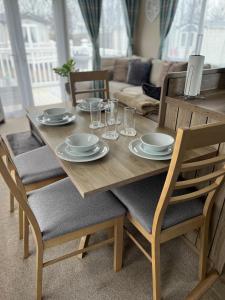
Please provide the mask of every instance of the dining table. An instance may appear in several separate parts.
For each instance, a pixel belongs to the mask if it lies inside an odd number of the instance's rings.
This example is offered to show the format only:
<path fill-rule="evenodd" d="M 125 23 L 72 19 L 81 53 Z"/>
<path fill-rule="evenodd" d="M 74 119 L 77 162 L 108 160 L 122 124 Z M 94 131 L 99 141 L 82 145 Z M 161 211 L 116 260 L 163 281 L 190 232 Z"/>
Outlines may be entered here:
<path fill-rule="evenodd" d="M 29 121 L 32 134 L 34 135 L 50 148 L 56 156 L 64 170 L 83 198 L 90 195 L 134 182 L 167 171 L 171 160 L 160 161 L 147 159 L 134 155 L 129 149 L 129 143 L 134 139 L 140 138 L 143 134 L 151 132 L 160 132 L 169 134 L 175 137 L 175 131 L 162 127 L 158 127 L 158 124 L 147 118 L 138 114 L 135 115 L 135 128 L 137 132 L 135 137 L 119 135 L 118 140 L 105 140 L 109 147 L 109 151 L 107 155 L 101 159 L 89 162 L 71 162 L 60 159 L 56 154 L 55 150 L 58 145 L 64 142 L 67 137 L 76 133 L 92 133 L 97 135 L 100 139 L 106 128 L 92 129 L 89 128 L 90 120 L 90 113 L 86 112 L 80 111 L 78 107 L 74 107 L 63 104 L 54 105 L 40 106 L 34 106 L 27 108 L 27 117 Z M 45 109 L 55 107 L 64 107 L 76 116 L 75 120 L 69 124 L 62 126 L 47 126 L 40 124 L 37 118 Z M 215 155 L 215 149 L 211 147 L 205 147 L 190 151 L 184 161 L 192 161 L 196 159 L 203 159 Z M 121 124 L 117 125 L 118 133 L 123 126 L 123 107 L 119 107 L 119 117 Z M 102 112 L 102 119 L 104 119 L 104 112 Z"/>

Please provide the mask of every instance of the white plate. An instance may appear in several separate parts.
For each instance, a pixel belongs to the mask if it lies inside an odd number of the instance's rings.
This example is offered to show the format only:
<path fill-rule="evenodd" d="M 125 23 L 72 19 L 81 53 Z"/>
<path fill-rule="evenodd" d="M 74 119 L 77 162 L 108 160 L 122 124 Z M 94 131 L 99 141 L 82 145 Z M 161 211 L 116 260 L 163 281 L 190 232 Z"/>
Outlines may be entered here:
<path fill-rule="evenodd" d="M 67 153 L 68 154 L 74 157 L 87 157 L 95 154 L 100 151 L 100 148 L 98 144 L 95 148 L 89 151 L 83 152 L 82 153 L 80 152 L 71 151 L 69 150 L 69 146 L 67 146 L 66 145 L 65 150 Z"/>
<path fill-rule="evenodd" d="M 90 112 L 90 107 L 89 107 L 85 104 L 82 102 L 80 103 L 78 103 L 77 106 L 80 110 L 86 112 Z M 102 103 L 101 111 L 104 111 L 105 109 L 105 105 Z"/>
<path fill-rule="evenodd" d="M 56 155 L 61 159 L 71 162 L 88 162 L 97 160 L 105 156 L 109 151 L 109 146 L 104 141 L 100 141 L 99 144 L 100 150 L 96 154 L 86 157 L 75 157 L 75 156 L 68 153 L 67 153 L 65 149 L 67 145 L 65 144 L 67 143 L 63 143 L 57 146 L 55 150 Z"/>
<path fill-rule="evenodd" d="M 166 150 L 162 151 L 150 151 L 152 152 L 148 151 L 148 152 L 143 149 L 143 144 L 141 141 L 140 147 L 141 149 L 144 153 L 156 156 L 162 156 L 171 154 L 173 150 L 173 148 L 171 147 Z"/>
<path fill-rule="evenodd" d="M 170 160 L 172 156 L 172 154 L 159 156 L 160 155 L 154 155 L 148 154 L 142 150 L 140 146 L 141 144 L 141 143 L 140 139 L 135 139 L 129 143 L 129 150 L 135 155 L 139 157 L 140 157 L 151 160 Z"/>
<path fill-rule="evenodd" d="M 43 117 L 45 116 L 41 115 L 36 118 L 39 123 L 43 125 L 50 126 L 57 126 L 64 125 L 70 123 L 75 120 L 76 116 L 71 113 L 68 113 L 68 117 L 63 120 L 59 121 L 48 121 Z"/>

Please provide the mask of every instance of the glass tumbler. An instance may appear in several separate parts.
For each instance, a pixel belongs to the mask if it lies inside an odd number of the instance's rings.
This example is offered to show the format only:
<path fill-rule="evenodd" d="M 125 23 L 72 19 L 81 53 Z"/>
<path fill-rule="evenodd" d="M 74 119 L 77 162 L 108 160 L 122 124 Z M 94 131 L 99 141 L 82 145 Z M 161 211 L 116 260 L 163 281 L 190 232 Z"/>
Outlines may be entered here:
<path fill-rule="evenodd" d="M 117 139 L 119 135 L 117 132 L 117 128 L 116 119 L 117 113 L 115 109 L 114 110 L 114 105 L 107 105 L 105 109 L 105 120 L 106 130 L 102 137 L 106 139 L 115 140 Z"/>
<path fill-rule="evenodd" d="M 136 135 L 135 124 L 135 115 L 136 109 L 132 107 L 126 107 L 124 108 L 123 125 L 123 129 L 121 130 L 121 134 L 123 135 L 130 136 L 134 136 Z"/>
<path fill-rule="evenodd" d="M 102 127 L 103 127 L 101 121 L 101 114 L 102 104 L 100 103 L 91 103 L 90 106 L 90 116 L 91 122 L 89 126 L 89 128 L 96 129 Z"/>
<path fill-rule="evenodd" d="M 114 110 L 115 118 L 115 122 L 117 125 L 121 123 L 119 122 L 118 117 L 119 107 L 119 103 L 118 99 L 114 98 L 110 98 L 112 99 L 108 99 L 107 105 L 110 107 Z"/>

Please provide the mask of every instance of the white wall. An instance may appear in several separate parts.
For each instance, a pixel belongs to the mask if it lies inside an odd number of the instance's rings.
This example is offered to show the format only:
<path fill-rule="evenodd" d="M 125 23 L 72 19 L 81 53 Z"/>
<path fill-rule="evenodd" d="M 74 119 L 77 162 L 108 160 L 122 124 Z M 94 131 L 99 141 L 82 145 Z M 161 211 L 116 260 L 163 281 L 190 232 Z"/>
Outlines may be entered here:
<path fill-rule="evenodd" d="M 157 17 L 153 23 L 150 23 L 145 14 L 145 4 L 146 0 L 141 0 L 140 12 L 137 23 L 135 37 L 135 54 L 146 57 L 147 58 L 154 57 L 154 58 L 158 57 L 158 51 L 160 42 L 159 25 L 159 16 Z"/>

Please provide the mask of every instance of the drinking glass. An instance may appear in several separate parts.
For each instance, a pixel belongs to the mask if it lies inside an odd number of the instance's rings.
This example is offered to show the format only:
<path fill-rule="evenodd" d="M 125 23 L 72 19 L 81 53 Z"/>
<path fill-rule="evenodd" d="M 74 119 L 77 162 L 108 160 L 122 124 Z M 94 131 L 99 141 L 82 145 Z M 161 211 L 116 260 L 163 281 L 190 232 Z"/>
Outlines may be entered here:
<path fill-rule="evenodd" d="M 110 107 L 114 110 L 115 116 L 115 122 L 117 125 L 121 123 L 120 122 L 118 119 L 119 103 L 118 99 L 114 98 L 110 98 L 112 99 L 108 99 L 108 103 L 107 103 L 109 107 Z"/>
<path fill-rule="evenodd" d="M 90 114 L 91 122 L 89 126 L 89 128 L 95 129 L 100 128 L 104 126 L 105 125 L 101 123 L 101 112 L 102 104 L 100 103 L 91 103 L 90 106 Z"/>
<path fill-rule="evenodd" d="M 102 137 L 106 139 L 115 140 L 117 139 L 119 135 L 117 132 L 117 127 L 116 120 L 117 112 L 115 108 L 114 110 L 114 105 L 109 105 L 105 107 L 105 120 L 106 130 Z"/>
<path fill-rule="evenodd" d="M 130 136 L 134 136 L 136 135 L 135 124 L 135 115 L 136 109 L 132 107 L 126 107 L 124 108 L 123 125 L 123 129 L 121 130 L 121 134 L 123 135 Z"/>

